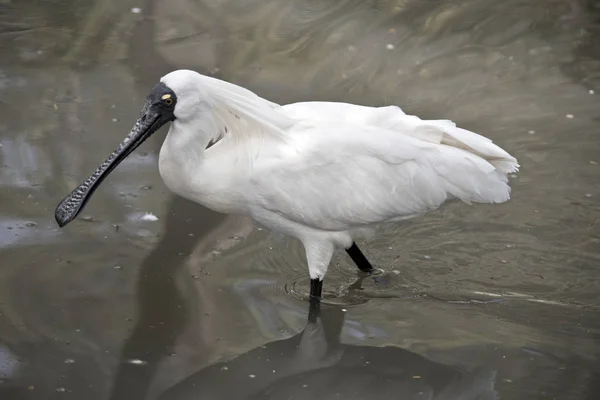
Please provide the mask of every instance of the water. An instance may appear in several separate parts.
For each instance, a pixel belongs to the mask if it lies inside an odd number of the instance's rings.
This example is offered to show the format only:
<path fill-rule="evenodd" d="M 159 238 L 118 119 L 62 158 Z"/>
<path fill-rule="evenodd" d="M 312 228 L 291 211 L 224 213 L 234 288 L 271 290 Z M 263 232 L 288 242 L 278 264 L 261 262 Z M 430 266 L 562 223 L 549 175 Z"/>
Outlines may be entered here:
<path fill-rule="evenodd" d="M 0 2 L 0 394 L 2 399 L 410 399 L 597 399 L 599 388 L 600 190 L 600 50 L 600 10 L 594 1 L 466 1 L 237 1 L 181 0 L 165 2 L 111 0 L 46 2 L 5 0 Z M 273 101 L 338 100 L 370 105 L 396 104 L 424 118 L 447 118 L 489 137 L 520 159 L 523 171 L 512 179 L 513 200 L 498 206 L 451 204 L 439 211 L 408 223 L 387 226 L 377 238 L 360 246 L 384 273 L 363 279 L 343 252 L 337 253 L 324 286 L 326 301 L 319 319 L 307 324 L 308 277 L 301 244 L 251 225 L 248 219 L 225 217 L 171 195 L 160 180 L 156 165 L 161 133 L 133 154 L 103 185 L 79 219 L 60 231 L 53 220 L 54 205 L 119 144 L 137 117 L 145 94 L 164 73 L 183 66 L 246 86 Z"/>

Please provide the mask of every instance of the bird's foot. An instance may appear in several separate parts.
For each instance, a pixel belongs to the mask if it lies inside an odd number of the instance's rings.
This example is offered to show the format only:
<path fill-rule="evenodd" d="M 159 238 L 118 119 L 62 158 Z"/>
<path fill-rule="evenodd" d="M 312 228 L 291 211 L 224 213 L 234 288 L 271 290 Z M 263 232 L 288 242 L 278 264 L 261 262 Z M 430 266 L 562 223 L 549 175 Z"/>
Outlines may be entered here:
<path fill-rule="evenodd" d="M 363 274 L 365 276 L 376 276 L 384 274 L 385 271 L 382 269 L 373 267 L 373 268 L 370 269 L 366 271 L 360 271 L 359 274 Z"/>
<path fill-rule="evenodd" d="M 348 288 L 348 292 L 350 293 L 364 290 L 362 286 L 364 280 L 371 277 L 375 285 L 385 287 L 389 286 L 391 282 L 390 277 L 383 269 L 377 268 L 373 268 L 369 271 L 359 271 L 357 274 L 357 278 L 355 282 L 351 284 Z"/>

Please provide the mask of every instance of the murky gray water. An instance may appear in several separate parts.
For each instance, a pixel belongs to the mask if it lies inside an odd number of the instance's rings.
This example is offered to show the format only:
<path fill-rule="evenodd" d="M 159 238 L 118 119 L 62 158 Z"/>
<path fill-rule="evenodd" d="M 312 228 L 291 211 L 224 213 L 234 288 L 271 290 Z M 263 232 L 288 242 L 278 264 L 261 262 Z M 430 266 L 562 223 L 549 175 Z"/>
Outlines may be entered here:
<path fill-rule="evenodd" d="M 459 399 L 598 399 L 600 310 L 600 8 L 597 2 L 580 0 L 330 1 L 138 0 L 55 1 L 2 0 L 0 12 L 0 399 L 10 399 Z M 166 72 L 183 66 L 249 87 L 272 101 L 338 100 L 370 105 L 396 104 L 424 118 L 447 118 L 491 138 L 519 159 L 523 171 L 513 179 L 513 200 L 498 206 L 452 204 L 425 217 L 385 228 L 375 240 L 360 245 L 384 274 L 359 281 L 355 266 L 340 252 L 324 283 L 327 301 L 317 322 L 307 324 L 308 305 L 301 296 L 308 291 L 308 275 L 300 243 L 257 228 L 244 218 L 225 218 L 170 194 L 157 175 L 157 152 L 164 136 L 158 134 L 118 168 L 95 195 L 81 218 L 60 231 L 53 220 L 54 206 L 118 144 L 130 128 L 150 87 Z"/>

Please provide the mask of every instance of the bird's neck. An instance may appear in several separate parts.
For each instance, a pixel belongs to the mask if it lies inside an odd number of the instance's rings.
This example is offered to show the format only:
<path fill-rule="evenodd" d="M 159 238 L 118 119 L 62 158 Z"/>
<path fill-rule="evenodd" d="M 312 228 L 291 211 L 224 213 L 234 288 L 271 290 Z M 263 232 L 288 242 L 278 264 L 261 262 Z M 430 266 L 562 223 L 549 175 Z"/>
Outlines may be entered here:
<path fill-rule="evenodd" d="M 164 144 L 175 156 L 174 158 L 181 160 L 188 160 L 196 165 L 203 160 L 205 150 L 214 133 L 211 124 L 206 124 L 202 121 L 194 124 L 183 124 L 176 120 L 173 121 L 166 138 Z M 190 129 L 191 126 L 195 129 Z"/>
<path fill-rule="evenodd" d="M 207 126 L 195 125 L 197 130 L 190 132 L 181 124 L 173 123 L 160 152 L 159 163 L 159 171 L 164 182 L 171 191 L 183 197 L 201 204 L 215 211 L 225 213 L 243 213 L 243 209 L 239 206 L 244 203 L 240 197 L 239 185 L 235 184 L 231 179 L 236 176 L 230 170 L 236 166 L 235 162 L 237 158 L 227 151 L 216 151 L 211 148 L 207 151 L 206 147 L 214 136 L 214 131 L 206 130 Z"/>
<path fill-rule="evenodd" d="M 202 166 L 205 156 L 205 149 L 210 140 L 210 132 L 205 130 L 209 127 L 198 124 L 182 124 L 175 119 L 172 123 L 162 147 L 161 147 L 159 159 L 159 168 L 162 178 L 171 190 L 185 197 L 185 194 L 181 192 L 190 186 L 190 180 Z M 187 127 L 191 126 L 195 128 L 193 131 Z"/>

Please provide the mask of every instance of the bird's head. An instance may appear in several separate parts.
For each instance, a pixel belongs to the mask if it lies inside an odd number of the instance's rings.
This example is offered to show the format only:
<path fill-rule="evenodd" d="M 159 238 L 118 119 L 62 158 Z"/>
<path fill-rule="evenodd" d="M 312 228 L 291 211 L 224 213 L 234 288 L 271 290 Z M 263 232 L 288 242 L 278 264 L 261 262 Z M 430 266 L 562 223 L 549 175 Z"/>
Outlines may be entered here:
<path fill-rule="evenodd" d="M 163 125 L 180 118 L 185 120 L 193 112 L 194 104 L 190 83 L 196 73 L 192 71 L 180 70 L 171 73 L 162 78 L 160 82 L 155 86 L 147 97 L 140 115 L 131 131 L 124 140 L 112 154 L 95 170 L 93 174 L 77 187 L 58 204 L 55 213 L 56 221 L 61 228 L 76 218 L 94 192 L 105 178 L 132 152 Z"/>

